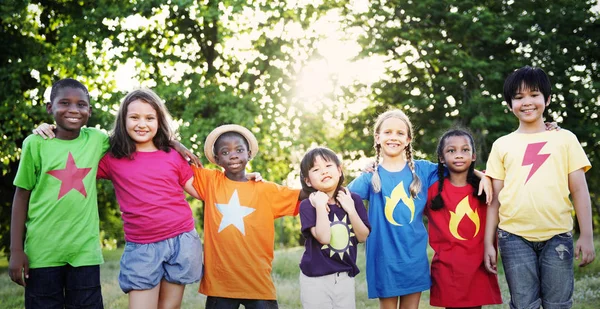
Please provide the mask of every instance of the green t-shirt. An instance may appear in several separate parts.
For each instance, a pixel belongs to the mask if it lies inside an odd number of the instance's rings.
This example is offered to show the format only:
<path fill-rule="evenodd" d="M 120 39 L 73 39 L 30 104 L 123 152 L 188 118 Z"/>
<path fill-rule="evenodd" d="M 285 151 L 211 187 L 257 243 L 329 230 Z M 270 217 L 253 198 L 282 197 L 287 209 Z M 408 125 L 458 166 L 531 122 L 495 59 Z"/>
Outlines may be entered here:
<path fill-rule="evenodd" d="M 15 186 L 31 191 L 26 222 L 26 236 L 24 249 L 29 258 L 30 268 L 38 268 L 67 265 L 77 266 L 97 265 L 103 263 L 99 235 L 99 221 L 97 200 L 96 177 L 99 161 L 108 148 L 108 136 L 99 130 L 91 128 L 82 128 L 79 137 L 73 140 L 63 140 L 59 139 L 45 140 L 37 135 L 28 136 L 24 141 L 19 166 L 14 182 Z"/>

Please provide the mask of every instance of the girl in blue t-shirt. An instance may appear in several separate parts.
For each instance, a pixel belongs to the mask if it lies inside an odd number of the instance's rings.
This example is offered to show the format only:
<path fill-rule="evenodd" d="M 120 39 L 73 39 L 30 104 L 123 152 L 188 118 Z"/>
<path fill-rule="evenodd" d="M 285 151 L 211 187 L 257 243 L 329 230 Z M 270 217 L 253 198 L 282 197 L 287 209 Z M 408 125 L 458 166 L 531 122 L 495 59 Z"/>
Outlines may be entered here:
<path fill-rule="evenodd" d="M 301 173 L 300 177 L 303 190 L 310 194 L 310 198 L 302 201 L 300 207 L 301 231 L 305 239 L 305 250 L 300 263 L 301 272 L 300 277 L 301 301 L 304 308 L 355 308 L 355 299 L 354 278 L 359 272 L 356 262 L 357 244 L 365 241 L 370 232 L 370 227 L 365 208 L 361 199 L 358 195 L 352 194 L 342 187 L 344 178 L 340 160 L 334 152 L 326 148 L 321 147 L 310 150 L 306 153 L 300 165 Z"/>
<path fill-rule="evenodd" d="M 430 288 L 431 283 L 427 252 L 427 232 L 422 220 L 423 212 L 427 199 L 427 189 L 437 181 L 437 165 L 429 161 L 414 159 L 412 146 L 413 132 L 411 122 L 405 113 L 400 110 L 390 110 L 380 115 L 377 119 L 374 130 L 374 147 L 376 151 L 376 164 L 374 173 L 364 173 L 347 186 L 350 190 L 369 202 L 369 219 L 372 224 L 371 234 L 366 244 L 366 258 L 368 294 L 369 298 L 379 298 L 381 308 L 405 308 L 418 308 L 421 292 Z M 488 181 L 482 181 L 489 196 L 488 190 L 491 186 Z M 478 172 L 480 178 L 484 175 Z"/>

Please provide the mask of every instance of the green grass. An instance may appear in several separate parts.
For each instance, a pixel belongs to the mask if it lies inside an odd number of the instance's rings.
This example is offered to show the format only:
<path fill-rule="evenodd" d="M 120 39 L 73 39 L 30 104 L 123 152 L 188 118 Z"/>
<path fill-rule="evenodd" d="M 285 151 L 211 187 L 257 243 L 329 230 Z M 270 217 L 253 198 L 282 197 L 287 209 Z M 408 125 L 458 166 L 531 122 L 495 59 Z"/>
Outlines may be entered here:
<path fill-rule="evenodd" d="M 303 251 L 302 247 L 276 250 L 273 266 L 273 277 L 277 288 L 278 300 L 280 308 L 301 308 L 298 283 L 299 269 L 298 265 Z M 593 263 L 583 268 L 575 266 L 575 281 L 574 304 L 573 309 L 597 309 L 600 302 L 600 237 L 596 236 L 595 245 L 597 258 Z M 101 268 L 102 291 L 106 309 L 121 308 L 127 308 L 127 296 L 120 290 L 117 279 L 119 270 L 119 261 L 122 250 L 104 251 L 105 262 Z M 7 263 L 5 257 L 0 256 L 0 308 L 7 309 L 23 309 L 23 288 L 11 282 L 7 273 Z M 356 278 L 356 298 L 357 308 L 379 308 L 377 299 L 367 299 L 367 289 L 365 275 L 364 245 L 359 245 L 359 251 L 358 262 L 361 272 Z M 197 292 L 199 284 L 193 284 L 186 287 L 182 308 L 204 308 L 205 297 Z M 499 262 L 499 281 L 503 299 L 506 303 L 509 299 L 508 290 L 501 265 Z M 434 308 L 429 305 L 429 291 L 425 291 L 422 295 L 419 308 Z M 495 306 L 489 306 L 484 308 L 508 308 L 507 304 Z M 432 254 L 429 249 L 430 259 Z"/>

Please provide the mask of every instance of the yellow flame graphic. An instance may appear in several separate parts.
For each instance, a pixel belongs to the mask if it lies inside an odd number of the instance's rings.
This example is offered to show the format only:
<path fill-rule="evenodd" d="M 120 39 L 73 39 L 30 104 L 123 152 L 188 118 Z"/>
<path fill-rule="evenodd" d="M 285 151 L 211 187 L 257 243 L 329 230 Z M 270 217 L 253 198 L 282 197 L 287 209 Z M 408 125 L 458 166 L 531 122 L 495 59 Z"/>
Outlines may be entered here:
<path fill-rule="evenodd" d="M 466 196 L 457 206 L 454 212 L 450 211 L 450 217 L 449 228 L 452 235 L 456 238 L 460 240 L 467 240 L 460 236 L 458 232 L 458 226 L 460 222 L 465 215 L 474 223 L 476 228 L 473 237 L 474 237 L 478 234 L 480 227 L 480 221 L 477 209 L 474 212 L 472 209 L 469 202 L 469 196 Z"/>
<path fill-rule="evenodd" d="M 407 194 L 404 188 L 403 182 L 400 182 L 393 190 L 390 197 L 385 197 L 386 202 L 384 210 L 385 216 L 388 221 L 392 224 L 397 226 L 401 226 L 403 225 L 395 221 L 393 217 L 393 213 L 398 203 L 402 201 L 411 212 L 410 222 L 411 224 L 414 218 L 415 210 L 414 202 Z"/>

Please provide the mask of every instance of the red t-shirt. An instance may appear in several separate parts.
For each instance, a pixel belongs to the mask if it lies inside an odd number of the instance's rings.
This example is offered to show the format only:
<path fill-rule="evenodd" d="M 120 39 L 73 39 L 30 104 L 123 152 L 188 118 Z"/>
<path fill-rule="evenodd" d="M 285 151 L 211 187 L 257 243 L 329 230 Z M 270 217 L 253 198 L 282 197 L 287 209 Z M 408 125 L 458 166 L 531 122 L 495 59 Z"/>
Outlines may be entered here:
<path fill-rule="evenodd" d="M 483 246 L 487 209 L 485 203 L 478 200 L 473 194 L 474 188 L 470 185 L 462 187 L 456 187 L 446 178 L 444 182 L 442 197 L 446 207 L 435 211 L 430 209 L 431 202 L 438 192 L 439 181 L 432 185 L 428 192 L 428 203 L 423 213 L 429 218 L 429 242 L 435 253 L 431 263 L 431 270 L 432 284 L 430 292 L 430 305 L 440 307 L 469 307 L 496 304 L 501 304 L 502 302 L 497 276 L 486 271 L 483 261 L 484 245 Z"/>

